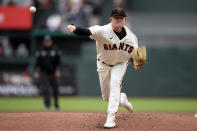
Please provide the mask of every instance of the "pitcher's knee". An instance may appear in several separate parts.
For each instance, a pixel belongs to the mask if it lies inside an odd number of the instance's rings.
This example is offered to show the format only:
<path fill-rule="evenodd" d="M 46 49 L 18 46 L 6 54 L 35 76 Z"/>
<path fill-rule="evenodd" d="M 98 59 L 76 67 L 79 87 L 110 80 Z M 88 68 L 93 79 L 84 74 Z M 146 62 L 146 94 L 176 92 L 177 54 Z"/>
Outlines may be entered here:
<path fill-rule="evenodd" d="M 122 83 L 123 82 L 119 79 L 114 79 L 114 80 L 110 82 L 110 86 L 113 86 L 111 87 L 116 86 L 120 86 Z"/>
<path fill-rule="evenodd" d="M 103 100 L 107 102 L 109 101 L 109 97 L 103 96 L 102 95 Z"/>

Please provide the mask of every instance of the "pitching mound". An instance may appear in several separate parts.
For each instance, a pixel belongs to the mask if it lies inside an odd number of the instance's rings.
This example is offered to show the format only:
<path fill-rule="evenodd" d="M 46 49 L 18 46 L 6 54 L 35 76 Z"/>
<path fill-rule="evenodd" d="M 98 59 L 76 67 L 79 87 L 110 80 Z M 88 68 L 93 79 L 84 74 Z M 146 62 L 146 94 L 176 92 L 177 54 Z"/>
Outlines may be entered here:
<path fill-rule="evenodd" d="M 86 131 L 101 130 L 108 130 L 110 129 L 104 129 L 103 126 L 106 119 L 106 113 L 79 113 L 57 112 L 34 112 L 26 113 L 0 113 L 0 130 L 7 131 L 64 131 L 73 130 L 78 131 L 82 130 Z M 193 114 L 179 113 L 134 113 L 130 114 L 126 113 L 118 113 L 116 121 L 117 127 L 111 130 L 126 131 L 197 131 L 197 118 L 194 117 Z"/>

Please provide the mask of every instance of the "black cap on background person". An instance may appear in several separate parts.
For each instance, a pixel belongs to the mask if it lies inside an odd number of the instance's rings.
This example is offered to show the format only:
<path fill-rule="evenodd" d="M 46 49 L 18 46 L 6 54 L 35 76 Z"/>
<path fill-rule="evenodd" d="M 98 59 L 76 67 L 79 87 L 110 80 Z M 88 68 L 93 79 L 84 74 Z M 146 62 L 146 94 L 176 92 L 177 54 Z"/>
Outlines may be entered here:
<path fill-rule="evenodd" d="M 44 40 L 52 40 L 50 35 L 45 35 L 44 38 Z"/>
<path fill-rule="evenodd" d="M 116 9 L 112 9 L 112 11 L 110 17 L 118 16 L 122 16 L 127 17 L 126 12 L 121 8 L 114 8 Z"/>
<path fill-rule="evenodd" d="M 53 44 L 52 39 L 50 35 L 45 35 L 44 38 L 43 45 L 47 48 L 51 47 Z"/>

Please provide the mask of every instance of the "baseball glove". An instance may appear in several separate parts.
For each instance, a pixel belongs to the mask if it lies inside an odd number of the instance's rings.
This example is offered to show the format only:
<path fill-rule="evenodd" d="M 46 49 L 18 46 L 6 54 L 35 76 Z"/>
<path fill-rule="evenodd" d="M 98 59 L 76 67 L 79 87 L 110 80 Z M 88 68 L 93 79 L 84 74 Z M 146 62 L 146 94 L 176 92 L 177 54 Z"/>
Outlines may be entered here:
<path fill-rule="evenodd" d="M 140 46 L 142 47 L 137 48 L 132 51 L 132 56 L 134 69 L 137 71 L 141 69 L 144 65 L 146 62 L 146 47 L 144 46 Z"/>

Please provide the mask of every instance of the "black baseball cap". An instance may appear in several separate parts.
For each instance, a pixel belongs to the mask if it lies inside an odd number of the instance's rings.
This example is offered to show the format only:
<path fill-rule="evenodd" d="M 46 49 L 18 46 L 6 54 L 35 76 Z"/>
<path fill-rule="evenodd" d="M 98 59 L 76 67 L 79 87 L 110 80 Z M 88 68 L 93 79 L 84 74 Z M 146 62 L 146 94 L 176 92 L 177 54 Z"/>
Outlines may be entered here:
<path fill-rule="evenodd" d="M 118 16 L 122 16 L 127 17 L 126 12 L 121 8 L 114 8 L 116 9 L 112 9 L 112 11 L 110 17 Z"/>
<path fill-rule="evenodd" d="M 44 38 L 44 40 L 51 40 L 51 36 L 49 35 L 45 35 Z"/>

